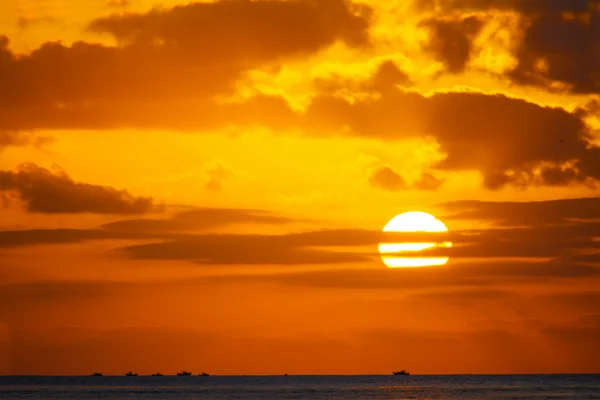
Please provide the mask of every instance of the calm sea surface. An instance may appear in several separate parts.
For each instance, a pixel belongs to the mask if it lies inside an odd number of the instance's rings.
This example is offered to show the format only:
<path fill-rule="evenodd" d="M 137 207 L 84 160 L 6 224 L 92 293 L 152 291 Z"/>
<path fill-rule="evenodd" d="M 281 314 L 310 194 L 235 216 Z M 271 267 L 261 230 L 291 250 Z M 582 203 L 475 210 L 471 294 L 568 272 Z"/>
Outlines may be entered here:
<path fill-rule="evenodd" d="M 307 376 L 237 377 L 219 376 L 201 377 L 197 376 L 183 377 L 0 377 L 0 399 L 54 399 L 58 400 L 73 399 L 151 399 L 155 400 L 182 399 L 239 399 L 308 399 L 312 400 L 345 399 L 392 399 L 396 400 L 407 399 L 600 399 L 600 375 L 468 375 L 430 376 Z"/>

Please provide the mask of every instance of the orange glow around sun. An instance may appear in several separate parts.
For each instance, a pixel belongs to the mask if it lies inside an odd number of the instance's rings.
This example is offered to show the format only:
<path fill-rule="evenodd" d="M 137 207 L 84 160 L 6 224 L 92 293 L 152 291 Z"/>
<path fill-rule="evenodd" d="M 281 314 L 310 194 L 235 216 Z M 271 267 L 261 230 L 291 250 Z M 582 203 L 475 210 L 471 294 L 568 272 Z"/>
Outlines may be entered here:
<path fill-rule="evenodd" d="M 435 247 L 453 247 L 451 242 L 446 241 L 439 243 L 430 242 L 416 243 L 379 243 L 378 248 L 379 252 L 384 263 L 388 268 L 418 267 L 437 266 L 446 264 L 450 257 L 423 257 L 407 256 L 407 253 L 412 253 L 421 251 Z M 427 213 L 421 212 L 407 212 L 398 215 L 389 221 L 383 228 L 383 232 L 448 232 L 447 227 L 439 220 Z"/>

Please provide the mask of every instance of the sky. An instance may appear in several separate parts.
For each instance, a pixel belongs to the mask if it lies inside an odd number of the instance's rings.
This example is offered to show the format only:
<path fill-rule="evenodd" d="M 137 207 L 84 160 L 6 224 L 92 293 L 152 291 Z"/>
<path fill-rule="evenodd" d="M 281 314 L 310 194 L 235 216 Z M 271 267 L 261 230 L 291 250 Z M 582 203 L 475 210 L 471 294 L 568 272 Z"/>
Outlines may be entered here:
<path fill-rule="evenodd" d="M 0 2 L 0 374 L 83 375 L 190 371 L 223 374 L 386 374 L 402 368 L 417 374 L 501 373 L 600 373 L 600 0 L 251 0 L 186 1 L 122 0 L 9 0 Z M 446 265 L 414 268 L 387 268 L 377 251 L 387 221 L 408 210 L 431 213 L 446 225 L 453 246 L 426 250 L 432 256 L 450 257 Z M 422 240 L 409 233 L 402 240 Z"/>

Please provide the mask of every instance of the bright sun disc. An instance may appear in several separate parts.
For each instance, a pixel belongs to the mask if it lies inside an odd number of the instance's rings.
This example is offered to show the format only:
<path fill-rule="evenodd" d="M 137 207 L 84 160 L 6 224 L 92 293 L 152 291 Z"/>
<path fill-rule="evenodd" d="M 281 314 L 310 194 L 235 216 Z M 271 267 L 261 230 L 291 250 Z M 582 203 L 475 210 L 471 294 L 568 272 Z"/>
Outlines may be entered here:
<path fill-rule="evenodd" d="M 435 247 L 443 247 L 448 248 L 453 246 L 451 242 L 446 241 L 437 243 L 432 242 L 414 243 L 380 243 L 378 247 L 382 260 L 386 266 L 390 268 L 413 267 L 421 267 L 443 265 L 447 263 L 449 259 L 448 257 L 417 257 L 401 256 L 402 253 L 412 253 Z M 421 212 L 406 212 L 395 217 L 387 223 L 382 232 L 448 232 L 447 227 L 439 220 L 427 213 Z"/>

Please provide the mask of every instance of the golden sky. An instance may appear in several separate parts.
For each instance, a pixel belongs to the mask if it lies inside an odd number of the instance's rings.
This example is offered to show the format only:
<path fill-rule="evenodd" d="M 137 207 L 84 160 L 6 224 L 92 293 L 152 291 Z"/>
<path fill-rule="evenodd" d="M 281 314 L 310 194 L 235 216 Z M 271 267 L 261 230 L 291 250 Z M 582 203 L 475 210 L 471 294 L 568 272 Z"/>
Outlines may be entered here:
<path fill-rule="evenodd" d="M 387 373 L 404 367 L 415 373 L 505 373 L 600 372 L 600 45 L 600 0 L 517 0 L 225 0 L 200 2 L 139 0 L 9 0 L 0 2 L 0 374 L 121 374 L 127 371 L 173 373 L 182 369 L 223 374 L 326 374 Z M 387 269 L 376 252 L 383 227 L 393 216 L 408 211 L 429 212 L 445 223 L 453 248 L 433 248 L 427 253 L 451 257 L 445 266 Z"/>

